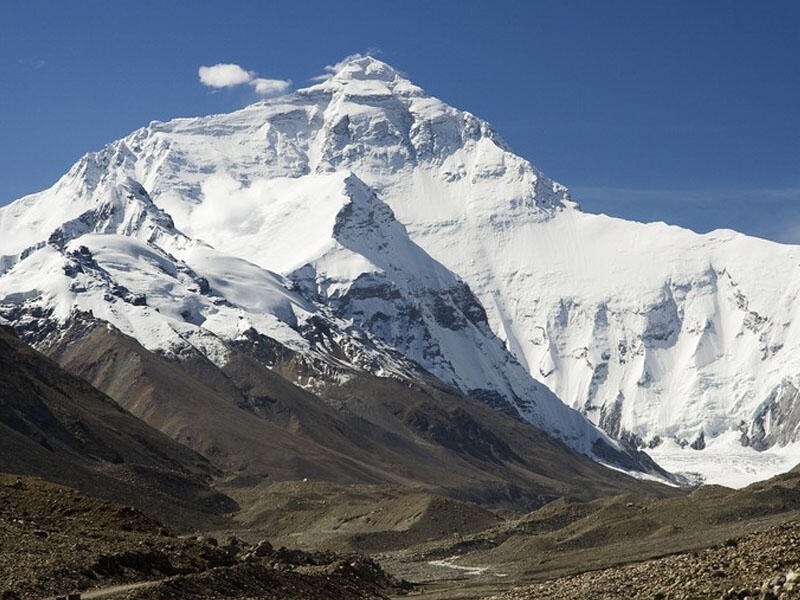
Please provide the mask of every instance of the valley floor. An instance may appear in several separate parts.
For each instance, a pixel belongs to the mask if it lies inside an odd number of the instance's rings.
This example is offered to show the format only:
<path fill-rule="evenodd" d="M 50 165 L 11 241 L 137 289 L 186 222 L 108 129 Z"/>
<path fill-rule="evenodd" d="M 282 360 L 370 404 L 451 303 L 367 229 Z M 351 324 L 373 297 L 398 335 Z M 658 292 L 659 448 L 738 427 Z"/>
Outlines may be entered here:
<path fill-rule="evenodd" d="M 672 554 L 664 557 L 548 579 L 537 577 L 535 582 L 519 585 L 517 577 L 473 562 L 469 568 L 463 563 L 460 571 L 446 572 L 446 567 L 439 561 L 398 569 L 410 578 L 428 581 L 410 595 L 421 600 L 607 600 L 626 598 L 648 600 L 734 599 L 775 600 L 782 598 L 800 598 L 800 522 L 794 521 L 741 537 L 732 537 L 704 550 Z M 574 565 L 575 570 L 581 570 L 581 565 Z"/>
<path fill-rule="evenodd" d="M 312 481 L 280 482 L 240 489 L 236 499 L 245 508 L 231 516 L 227 530 L 179 536 L 135 509 L 89 498 L 78 492 L 33 478 L 0 474 L 0 599 L 33 600 L 80 590 L 86 598 L 138 600 L 179 599 L 351 600 L 415 598 L 421 600 L 585 600 L 626 598 L 656 600 L 800 598 L 800 474 L 796 470 L 739 490 L 709 486 L 666 499 L 626 494 L 584 502 L 559 499 L 527 515 L 486 508 L 399 486 L 344 486 Z"/>

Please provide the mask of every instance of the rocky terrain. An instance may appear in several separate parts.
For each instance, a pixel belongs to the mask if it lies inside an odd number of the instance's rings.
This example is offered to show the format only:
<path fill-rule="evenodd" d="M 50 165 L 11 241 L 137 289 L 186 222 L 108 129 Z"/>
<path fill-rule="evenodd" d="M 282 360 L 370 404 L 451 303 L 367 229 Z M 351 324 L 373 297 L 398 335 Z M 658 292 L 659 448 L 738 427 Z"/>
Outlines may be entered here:
<path fill-rule="evenodd" d="M 725 582 L 738 591 L 764 582 L 761 578 L 785 576 L 799 557 L 793 542 L 769 544 L 769 540 L 789 540 L 797 529 L 793 523 L 800 521 L 800 474 L 793 472 L 739 490 L 710 486 L 670 499 L 657 499 L 625 495 L 586 502 L 558 500 L 524 516 L 505 515 L 483 531 L 461 534 L 456 532 L 398 551 L 377 553 L 376 557 L 391 573 L 422 585 L 425 599 L 482 598 L 525 582 L 534 587 L 524 588 L 528 598 L 548 597 L 545 592 L 567 596 L 581 589 L 558 578 L 574 578 L 580 582 L 594 582 L 594 574 L 604 572 L 617 583 L 626 581 L 625 565 L 641 565 L 650 560 L 669 557 L 664 573 L 676 568 L 677 579 L 643 580 L 638 592 L 649 598 L 672 583 L 671 598 L 686 579 L 692 578 L 708 565 L 696 557 L 707 551 L 739 552 L 728 557 L 727 570 L 717 568 L 718 583 Z M 600 588 L 589 588 L 583 598 L 591 598 Z M 638 566 L 631 573 L 650 572 L 647 567 Z M 687 598 L 713 598 L 700 592 Z M 616 597 L 630 597 L 621 587 Z M 779 539 L 777 532 L 790 532 Z"/>
<path fill-rule="evenodd" d="M 597 600 L 626 598 L 648 600 L 742 600 L 746 599 L 772 600 L 800 598 L 800 522 L 794 521 L 764 531 L 737 538 L 729 538 L 721 544 L 700 552 L 684 553 L 616 568 L 592 571 L 578 575 L 549 580 L 535 585 L 517 588 L 504 594 L 491 596 L 490 600 Z"/>
<path fill-rule="evenodd" d="M 692 493 L 663 499 L 629 494 L 589 501 L 559 499 L 523 516 L 503 509 L 491 511 L 476 505 L 397 486 L 338 485 L 303 480 L 244 488 L 242 480 L 222 486 L 242 506 L 223 530 L 179 535 L 136 509 L 90 498 L 76 491 L 33 478 L 10 475 L 0 476 L 0 578 L 4 600 L 79 591 L 87 598 L 288 598 L 353 599 L 408 595 L 432 600 L 490 598 L 502 599 L 657 598 L 663 600 L 755 598 L 766 600 L 795 597 L 800 563 L 800 473 L 794 472 L 739 490 L 705 486 Z"/>
<path fill-rule="evenodd" d="M 177 536 L 162 525 L 133 508 L 93 499 L 73 490 L 28 477 L 0 475 L 0 598 L 7 600 L 34 598 L 83 591 L 87 597 L 107 592 L 117 598 L 190 598 L 347 599 L 380 598 L 391 592 L 400 592 L 407 587 L 385 574 L 377 564 L 364 556 L 276 549 L 265 539 L 252 544 L 235 537 L 220 541 L 208 536 Z"/>

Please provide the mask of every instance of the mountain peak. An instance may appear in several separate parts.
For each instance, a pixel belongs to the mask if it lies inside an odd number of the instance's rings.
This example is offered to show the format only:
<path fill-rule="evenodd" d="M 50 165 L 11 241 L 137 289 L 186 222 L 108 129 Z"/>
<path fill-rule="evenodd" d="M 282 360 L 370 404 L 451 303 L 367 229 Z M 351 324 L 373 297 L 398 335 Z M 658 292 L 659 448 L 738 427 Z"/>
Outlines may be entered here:
<path fill-rule="evenodd" d="M 343 81 L 350 80 L 362 80 L 373 79 L 388 82 L 390 82 L 401 76 L 395 69 L 388 64 L 375 58 L 370 55 L 363 55 L 358 54 L 347 57 L 328 69 L 333 73 L 332 78 Z"/>
<path fill-rule="evenodd" d="M 389 95 L 393 94 L 410 95 L 424 95 L 423 90 L 406 79 L 401 73 L 385 62 L 368 55 L 352 55 L 325 69 L 329 72 L 319 78 L 320 83 L 300 91 L 302 93 L 312 93 L 321 91 L 330 92 L 344 91 L 348 95 Z"/>

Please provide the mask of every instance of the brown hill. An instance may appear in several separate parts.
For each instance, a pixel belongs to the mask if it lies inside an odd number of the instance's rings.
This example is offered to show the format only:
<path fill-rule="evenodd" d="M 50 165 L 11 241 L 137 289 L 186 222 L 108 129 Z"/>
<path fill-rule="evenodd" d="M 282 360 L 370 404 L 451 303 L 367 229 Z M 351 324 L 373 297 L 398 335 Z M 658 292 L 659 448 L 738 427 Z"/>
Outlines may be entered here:
<path fill-rule="evenodd" d="M 137 506 L 183 527 L 206 523 L 237 508 L 233 501 L 209 487 L 209 480 L 218 473 L 206 459 L 150 427 L 123 409 L 118 404 L 83 380 L 64 371 L 59 365 L 18 340 L 9 329 L 0 329 L 0 471 L 38 476 L 79 489 L 94 496 Z"/>
<path fill-rule="evenodd" d="M 46 351 L 70 371 L 88 380 L 145 422 L 209 458 L 216 467 L 236 475 L 243 486 L 268 481 L 311 479 L 347 484 L 393 484 L 436 491 L 486 505 L 531 509 L 559 496 L 587 499 L 624 492 L 661 495 L 675 495 L 673 488 L 640 481 L 604 467 L 571 450 L 538 429 L 493 410 L 475 400 L 431 386 L 384 379 L 357 372 L 348 373 L 347 382 L 316 386 L 317 396 L 282 377 L 294 368 L 291 358 L 271 370 L 250 355 L 232 349 L 230 361 L 220 369 L 198 353 L 173 361 L 152 353 L 114 329 L 90 319 L 76 320 Z"/>

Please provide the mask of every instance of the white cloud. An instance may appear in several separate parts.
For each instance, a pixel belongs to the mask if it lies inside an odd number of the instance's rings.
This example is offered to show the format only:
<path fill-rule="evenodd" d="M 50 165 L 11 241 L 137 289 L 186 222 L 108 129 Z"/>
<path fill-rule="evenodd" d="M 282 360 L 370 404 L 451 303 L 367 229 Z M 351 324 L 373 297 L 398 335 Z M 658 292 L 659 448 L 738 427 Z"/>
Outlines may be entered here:
<path fill-rule="evenodd" d="M 360 59 L 365 58 L 369 54 L 355 53 L 344 57 L 343 59 L 333 65 L 329 65 L 325 66 L 325 70 L 330 74 L 334 74 L 341 70 L 342 68 L 350 62 Z"/>
<path fill-rule="evenodd" d="M 226 173 L 218 173 L 211 176 L 202 183 L 201 188 L 204 202 L 195 208 L 191 216 L 192 228 L 197 231 L 207 230 L 212 228 L 217 231 L 223 231 L 232 236 L 256 232 L 264 221 L 262 209 L 264 190 L 268 185 L 265 180 L 257 180 L 247 187 Z"/>
<path fill-rule="evenodd" d="M 199 77 L 202 84 L 209 87 L 220 88 L 231 87 L 251 82 L 255 75 L 246 71 L 237 64 L 224 63 L 220 63 L 212 66 L 201 66 L 198 71 Z"/>
<path fill-rule="evenodd" d="M 330 80 L 334 75 L 340 71 L 349 63 L 364 58 L 372 58 L 380 60 L 378 57 L 383 55 L 383 51 L 378 48 L 369 48 L 363 53 L 356 53 L 348 55 L 338 62 L 324 67 L 325 73 L 310 78 L 308 81 L 320 83 Z M 402 75 L 405 73 L 397 71 Z"/>
<path fill-rule="evenodd" d="M 255 78 L 249 82 L 258 94 L 264 96 L 285 92 L 291 84 L 291 81 L 287 80 L 270 79 L 262 78 Z"/>
<path fill-rule="evenodd" d="M 338 72 L 349 63 L 364 58 L 369 58 L 378 59 L 378 57 L 383 55 L 383 51 L 378 48 L 372 47 L 361 53 L 356 53 L 346 56 L 338 62 L 332 65 L 328 65 L 324 68 L 328 73 L 333 74 Z M 323 75 L 318 77 L 327 77 Z"/>
<path fill-rule="evenodd" d="M 257 94 L 266 96 L 284 92 L 291 86 L 291 81 L 287 80 L 260 78 L 252 71 L 247 71 L 237 64 L 229 63 L 221 63 L 211 66 L 199 66 L 198 73 L 201 83 L 206 86 L 219 89 L 247 84 L 252 86 Z"/>

